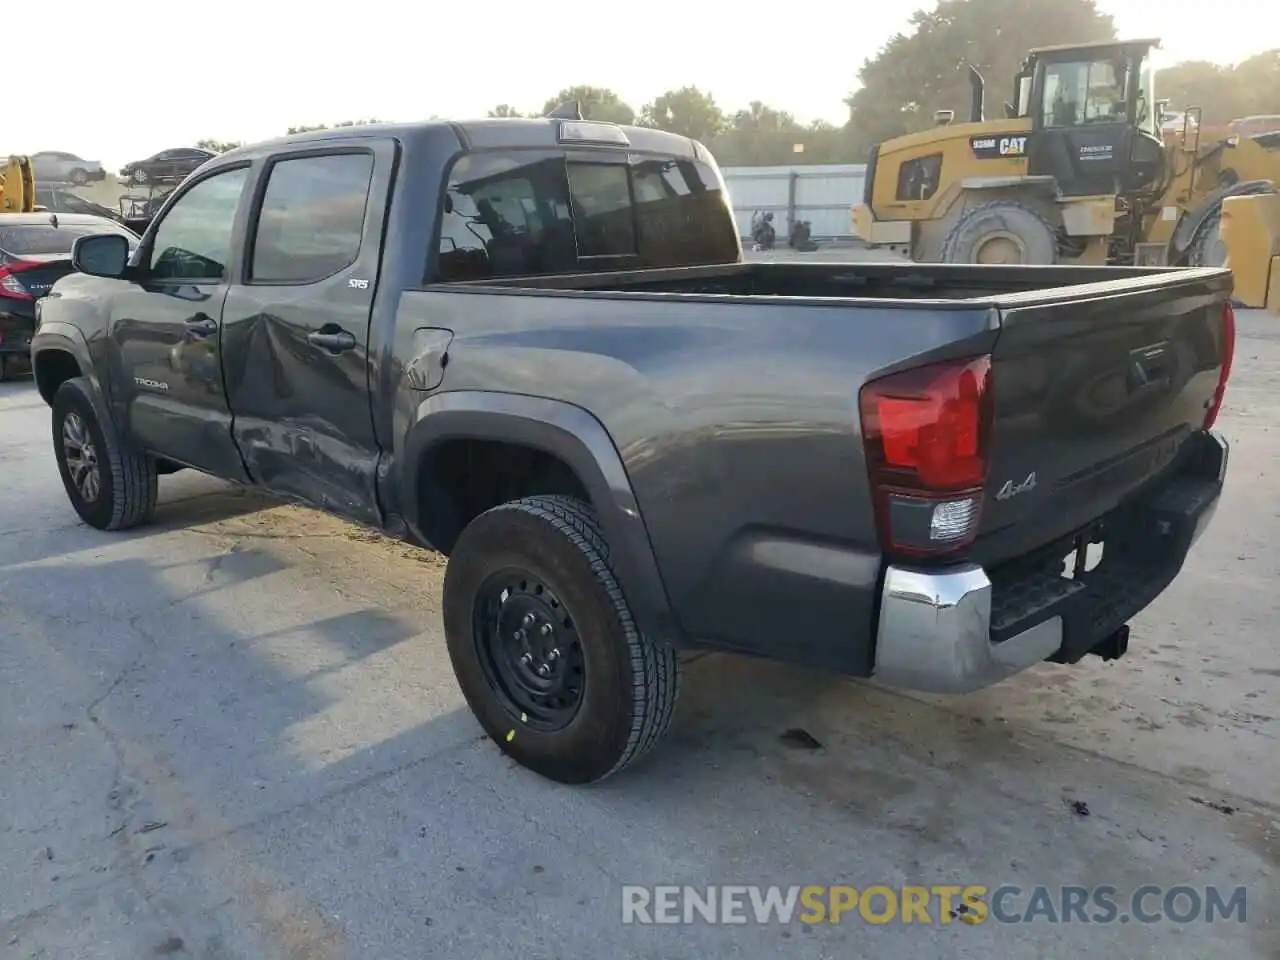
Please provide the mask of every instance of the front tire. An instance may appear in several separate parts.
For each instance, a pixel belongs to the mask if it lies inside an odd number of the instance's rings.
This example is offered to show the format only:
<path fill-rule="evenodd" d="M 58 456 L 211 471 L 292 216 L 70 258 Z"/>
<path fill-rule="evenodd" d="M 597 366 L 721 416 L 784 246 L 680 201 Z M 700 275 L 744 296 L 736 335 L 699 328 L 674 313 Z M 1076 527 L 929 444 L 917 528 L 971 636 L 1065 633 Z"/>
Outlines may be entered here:
<path fill-rule="evenodd" d="M 608 562 L 608 546 L 590 506 L 568 496 L 536 496 L 506 503 L 481 514 L 464 529 L 451 553 L 443 590 L 443 617 L 450 658 L 466 701 L 486 732 L 509 758 L 550 780 L 568 784 L 592 783 L 616 773 L 648 752 L 668 728 L 678 694 L 679 668 L 673 647 L 639 632 Z"/>
<path fill-rule="evenodd" d="M 1205 220 L 1198 231 L 1190 249 L 1189 264 L 1194 267 L 1216 267 L 1223 266 L 1227 259 L 1226 245 L 1221 236 L 1221 214 L 1220 210 Z"/>
<path fill-rule="evenodd" d="M 77 168 L 70 171 L 70 179 L 73 184 L 77 186 L 84 186 L 88 181 L 88 173 L 83 169 Z"/>
<path fill-rule="evenodd" d="M 134 171 L 131 176 L 132 182 L 139 185 L 143 185 L 147 183 L 149 178 L 146 170 L 139 168 Z"/>
<path fill-rule="evenodd" d="M 84 378 L 73 378 L 63 383 L 56 392 L 52 407 L 53 442 L 59 470 L 68 498 L 83 521 L 98 530 L 122 530 L 139 525 L 151 517 L 157 501 L 158 485 L 156 462 L 148 456 L 126 450 L 111 429 L 100 421 Z"/>

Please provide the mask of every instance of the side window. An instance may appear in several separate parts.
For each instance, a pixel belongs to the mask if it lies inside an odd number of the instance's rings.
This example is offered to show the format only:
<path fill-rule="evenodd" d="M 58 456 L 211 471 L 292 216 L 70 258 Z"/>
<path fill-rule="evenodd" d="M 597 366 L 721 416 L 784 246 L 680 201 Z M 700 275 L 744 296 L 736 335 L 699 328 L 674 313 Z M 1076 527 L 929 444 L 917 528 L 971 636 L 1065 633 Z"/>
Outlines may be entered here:
<path fill-rule="evenodd" d="M 641 265 L 645 267 L 676 267 L 686 265 L 735 262 L 740 252 L 737 228 L 726 198 L 722 179 L 714 168 L 701 162 L 670 158 L 643 158 L 632 165 L 632 180 Z"/>
<path fill-rule="evenodd" d="M 668 267 L 735 262 L 740 256 L 739 238 L 721 175 L 713 164 L 667 156 L 641 157 L 632 164 L 567 161 L 563 154 L 535 151 L 479 152 L 460 157 L 449 176 L 435 261 L 427 266 L 427 281 L 451 282 L 617 269 L 616 257 L 636 257 L 642 267 Z"/>
<path fill-rule="evenodd" d="M 638 252 L 636 237 L 635 218 L 627 166 L 620 164 L 600 164 L 571 162 L 566 165 L 579 255 L 585 257 L 635 256 Z"/>
<path fill-rule="evenodd" d="M 254 236 L 250 282 L 306 284 L 328 278 L 354 263 L 360 252 L 374 158 L 365 152 L 279 160 L 271 168 Z"/>
<path fill-rule="evenodd" d="M 466 155 L 456 163 L 450 175 L 442 217 L 436 274 L 443 281 L 479 280 L 501 277 L 570 272 L 578 267 L 563 156 L 532 152 L 505 154 L 477 153 Z"/>
<path fill-rule="evenodd" d="M 152 243 L 150 273 L 152 278 L 215 282 L 225 279 L 232 256 L 232 236 L 239 200 L 248 176 L 248 168 L 239 168 L 219 173 L 202 180 L 178 198 L 159 223 Z"/>

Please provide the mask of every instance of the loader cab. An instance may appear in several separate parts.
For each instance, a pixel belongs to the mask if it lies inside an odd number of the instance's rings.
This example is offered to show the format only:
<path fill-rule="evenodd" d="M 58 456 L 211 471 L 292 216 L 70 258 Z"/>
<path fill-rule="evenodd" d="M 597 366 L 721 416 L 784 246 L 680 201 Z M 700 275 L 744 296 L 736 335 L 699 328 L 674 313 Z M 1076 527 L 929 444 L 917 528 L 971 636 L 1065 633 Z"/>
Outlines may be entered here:
<path fill-rule="evenodd" d="M 1044 48 L 1032 51 L 1018 77 L 1016 93 L 1020 115 L 1030 115 L 1033 131 L 1028 143 L 1028 174 L 1054 176 L 1062 196 L 1129 195 L 1151 187 L 1160 180 L 1164 164 L 1164 150 L 1154 93 L 1150 51 L 1159 45 L 1157 39 Z"/>

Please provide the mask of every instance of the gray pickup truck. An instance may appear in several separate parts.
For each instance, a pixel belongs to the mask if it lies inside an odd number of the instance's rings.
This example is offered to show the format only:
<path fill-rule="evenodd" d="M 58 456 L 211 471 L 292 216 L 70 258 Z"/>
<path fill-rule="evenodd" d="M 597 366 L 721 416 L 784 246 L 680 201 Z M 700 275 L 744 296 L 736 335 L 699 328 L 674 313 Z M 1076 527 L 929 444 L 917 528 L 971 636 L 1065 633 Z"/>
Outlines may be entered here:
<path fill-rule="evenodd" d="M 524 766 L 563 783 L 595 782 L 645 753 L 667 728 L 675 704 L 682 647 L 751 653 L 922 691 L 971 692 L 1039 662 L 1123 655 L 1129 621 L 1171 583 L 1220 499 L 1228 447 L 1213 430 L 1235 346 L 1228 270 L 745 262 L 720 171 L 702 144 L 654 130 L 550 118 L 378 126 L 309 133 L 232 151 L 210 161 L 173 192 L 133 255 L 122 236 L 79 239 L 71 273 L 41 303 L 32 356 L 39 391 L 52 408 L 53 448 L 69 500 L 86 524 L 113 531 L 146 522 L 157 501 L 157 477 L 187 467 L 302 502 L 449 554 L 442 609 L 449 652 L 467 702 L 496 745 Z"/>

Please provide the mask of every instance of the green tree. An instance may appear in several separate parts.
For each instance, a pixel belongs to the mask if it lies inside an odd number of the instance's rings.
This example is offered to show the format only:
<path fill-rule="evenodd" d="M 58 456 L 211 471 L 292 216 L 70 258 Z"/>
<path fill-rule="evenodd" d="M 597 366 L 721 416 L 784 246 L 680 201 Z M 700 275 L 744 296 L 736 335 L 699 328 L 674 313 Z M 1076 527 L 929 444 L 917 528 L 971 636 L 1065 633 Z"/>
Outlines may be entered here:
<path fill-rule="evenodd" d="M 501 103 L 488 112 L 488 116 L 492 118 L 518 118 L 524 116 L 507 103 Z"/>
<path fill-rule="evenodd" d="M 1206 61 L 1182 61 L 1158 72 L 1155 81 L 1156 97 L 1169 100 L 1171 109 L 1180 111 L 1192 106 L 1199 106 L 1203 112 L 1203 122 L 1207 125 L 1220 125 L 1239 115 L 1246 108 L 1238 80 L 1230 66 L 1225 66 Z"/>
<path fill-rule="evenodd" d="M 661 129 L 697 140 L 705 143 L 721 133 L 727 125 L 727 119 L 710 93 L 705 93 L 694 86 L 686 86 L 679 89 L 667 91 L 642 108 L 640 119 L 642 125 Z"/>
<path fill-rule="evenodd" d="M 721 165 L 781 165 L 807 161 L 804 155 L 795 153 L 795 145 L 804 142 L 805 130 L 790 113 L 769 106 L 760 101 L 752 101 L 747 108 L 736 112 L 730 119 L 726 130 L 709 145 Z"/>
<path fill-rule="evenodd" d="M 579 85 L 562 90 L 544 104 L 540 114 L 545 116 L 564 103 L 575 101 L 580 102 L 584 119 L 625 124 L 633 124 L 636 118 L 635 111 L 628 105 L 612 90 L 585 85 Z"/>
<path fill-rule="evenodd" d="M 213 138 L 206 138 L 196 141 L 197 148 L 205 149 L 217 153 L 223 153 L 237 148 L 243 145 L 243 141 L 224 141 Z"/>
<path fill-rule="evenodd" d="M 1099 11 L 1094 0 L 942 0 L 932 10 L 918 9 L 911 17 L 909 31 L 892 36 L 876 56 L 865 60 L 858 74 L 861 86 L 848 97 L 850 146 L 859 160 L 874 143 L 931 126 L 937 109 L 955 109 L 958 118 L 967 118 L 970 93 L 964 63 L 975 65 L 987 81 L 987 116 L 1002 116 L 1001 102 L 1012 93 L 1013 76 L 1030 48 L 1044 45 L 1114 39 L 1116 35 L 1112 17 Z"/>
<path fill-rule="evenodd" d="M 1168 99 L 1173 110 L 1181 110 L 1194 106 L 1202 108 L 1205 126 L 1220 126 L 1234 119 L 1255 114 L 1270 114 L 1280 112 L 1280 47 L 1255 55 L 1234 66 L 1198 60 L 1180 62 L 1158 72 L 1156 79 L 1156 94 L 1161 99 Z"/>
<path fill-rule="evenodd" d="M 1235 116 L 1280 113 L 1280 48 L 1274 48 L 1244 60 L 1232 70 L 1241 91 L 1241 109 Z"/>

